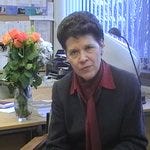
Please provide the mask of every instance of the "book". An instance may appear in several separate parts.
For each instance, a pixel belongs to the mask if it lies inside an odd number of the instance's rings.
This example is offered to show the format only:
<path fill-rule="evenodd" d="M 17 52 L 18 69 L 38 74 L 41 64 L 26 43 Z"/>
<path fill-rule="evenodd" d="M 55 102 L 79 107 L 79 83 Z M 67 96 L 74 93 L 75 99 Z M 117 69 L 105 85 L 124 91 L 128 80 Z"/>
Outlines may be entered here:
<path fill-rule="evenodd" d="M 11 108 L 9 107 L 14 107 L 14 102 L 6 101 L 1 101 L 0 99 L 0 109 Z"/>

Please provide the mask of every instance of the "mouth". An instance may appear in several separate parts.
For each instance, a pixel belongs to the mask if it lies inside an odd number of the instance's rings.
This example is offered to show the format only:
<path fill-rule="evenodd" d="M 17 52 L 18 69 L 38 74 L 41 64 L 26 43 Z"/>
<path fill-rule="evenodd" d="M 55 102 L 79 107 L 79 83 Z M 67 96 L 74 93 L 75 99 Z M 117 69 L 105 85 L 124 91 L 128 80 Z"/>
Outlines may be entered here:
<path fill-rule="evenodd" d="M 89 71 L 92 66 L 87 66 L 85 67 L 84 67 L 80 70 L 85 71 Z"/>

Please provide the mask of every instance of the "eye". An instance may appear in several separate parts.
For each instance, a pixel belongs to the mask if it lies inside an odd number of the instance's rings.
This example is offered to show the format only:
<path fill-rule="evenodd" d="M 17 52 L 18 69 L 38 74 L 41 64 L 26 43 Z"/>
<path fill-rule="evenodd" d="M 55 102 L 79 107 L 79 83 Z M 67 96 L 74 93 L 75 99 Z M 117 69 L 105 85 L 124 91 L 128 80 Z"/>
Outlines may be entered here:
<path fill-rule="evenodd" d="M 92 52 L 95 47 L 96 46 L 91 45 L 87 45 L 85 48 L 86 51 L 88 52 Z"/>
<path fill-rule="evenodd" d="M 76 57 L 79 55 L 79 51 L 74 49 L 75 50 L 71 50 L 68 52 L 68 56 L 75 58 Z"/>

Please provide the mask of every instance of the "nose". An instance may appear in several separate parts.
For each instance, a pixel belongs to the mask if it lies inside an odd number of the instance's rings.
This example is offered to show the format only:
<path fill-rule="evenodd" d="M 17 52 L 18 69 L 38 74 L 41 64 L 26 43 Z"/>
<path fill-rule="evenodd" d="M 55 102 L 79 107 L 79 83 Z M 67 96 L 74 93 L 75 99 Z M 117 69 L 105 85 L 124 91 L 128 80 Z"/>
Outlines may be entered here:
<path fill-rule="evenodd" d="M 85 62 L 88 58 L 85 51 L 81 51 L 80 54 L 79 61 L 81 62 Z"/>

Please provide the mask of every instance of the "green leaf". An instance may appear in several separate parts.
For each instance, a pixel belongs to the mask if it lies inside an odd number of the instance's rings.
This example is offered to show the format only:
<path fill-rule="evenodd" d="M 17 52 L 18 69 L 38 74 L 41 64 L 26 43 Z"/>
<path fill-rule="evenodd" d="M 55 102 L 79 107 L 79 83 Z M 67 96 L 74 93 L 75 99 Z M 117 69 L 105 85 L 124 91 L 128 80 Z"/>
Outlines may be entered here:
<path fill-rule="evenodd" d="M 11 82 L 18 82 L 19 76 L 20 78 L 20 73 L 19 73 L 15 72 L 17 73 L 12 73 L 12 76 L 10 72 L 10 77 L 9 77 Z"/>
<path fill-rule="evenodd" d="M 40 76 L 36 75 L 34 78 L 36 79 L 33 81 L 33 85 L 36 89 L 37 87 L 38 86 L 42 83 L 42 80 Z"/>
<path fill-rule="evenodd" d="M 22 88 L 26 88 L 30 83 L 30 78 L 26 77 L 25 74 L 22 74 L 19 79 L 19 81 L 20 81 L 22 86 L 24 87 Z"/>
<path fill-rule="evenodd" d="M 19 52 L 18 51 L 18 56 L 20 56 L 20 58 L 21 58 L 25 57 Z"/>
<path fill-rule="evenodd" d="M 9 56 L 10 54 L 10 59 L 17 60 L 18 60 L 18 54 L 17 50 L 12 50 L 14 49 L 10 50 Z"/>
<path fill-rule="evenodd" d="M 25 71 L 24 74 L 26 77 L 31 78 L 32 76 L 32 75 L 29 71 Z"/>
<path fill-rule="evenodd" d="M 30 70 L 33 66 L 33 64 L 30 64 L 28 63 L 25 68 L 28 70 Z"/>
<path fill-rule="evenodd" d="M 35 49 L 34 51 L 31 51 L 33 52 L 29 54 L 27 58 L 29 59 L 27 60 L 32 60 L 37 57 L 38 57 L 39 54 L 38 53 Z"/>
<path fill-rule="evenodd" d="M 13 70 L 17 70 L 18 69 L 18 65 L 17 61 L 12 61 L 9 63 L 9 67 Z"/>

